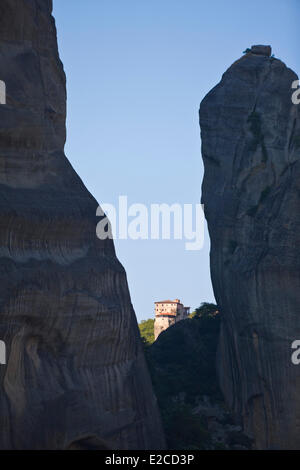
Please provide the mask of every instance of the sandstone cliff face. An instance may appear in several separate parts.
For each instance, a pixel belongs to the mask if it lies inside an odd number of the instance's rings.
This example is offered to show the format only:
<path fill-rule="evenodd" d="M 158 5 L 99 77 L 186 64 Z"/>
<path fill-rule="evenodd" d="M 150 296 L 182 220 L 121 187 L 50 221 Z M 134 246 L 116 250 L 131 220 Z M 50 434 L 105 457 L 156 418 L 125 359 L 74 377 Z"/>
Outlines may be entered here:
<path fill-rule="evenodd" d="M 256 48 L 234 63 L 223 76 L 221 81 L 202 101 L 200 111 L 200 120 L 202 140 L 202 152 L 205 168 L 202 195 L 211 241 L 211 274 L 216 299 L 223 315 L 218 361 L 220 382 L 227 401 L 237 414 L 242 416 L 245 429 L 255 440 L 257 448 L 300 449 L 300 367 L 291 363 L 291 343 L 300 337 L 300 166 L 300 107 L 292 103 L 292 82 L 297 79 L 296 75 L 279 60 L 270 57 L 270 49 Z"/>
<path fill-rule="evenodd" d="M 0 414 L 1 418 L 0 449 L 54 449 L 83 448 L 158 449 L 164 446 L 160 420 L 138 335 L 138 329 L 128 290 L 125 271 L 116 258 L 112 240 L 100 241 L 96 236 L 96 215 L 97 203 L 84 186 L 64 155 L 66 102 L 65 75 L 58 55 L 55 25 L 51 13 L 53 3 L 49 0 L 0 0 L 0 79 L 5 81 L 7 89 L 7 105 L 0 105 L 0 336 L 7 344 L 7 366 L 0 366 Z"/>

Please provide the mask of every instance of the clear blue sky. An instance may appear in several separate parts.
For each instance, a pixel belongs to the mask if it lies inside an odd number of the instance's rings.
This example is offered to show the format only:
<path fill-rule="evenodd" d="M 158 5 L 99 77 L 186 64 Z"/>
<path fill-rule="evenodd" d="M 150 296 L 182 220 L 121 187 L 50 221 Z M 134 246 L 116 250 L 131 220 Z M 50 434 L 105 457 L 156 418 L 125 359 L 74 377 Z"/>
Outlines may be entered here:
<path fill-rule="evenodd" d="M 106 0 L 54 0 L 54 15 L 56 19 L 60 52 L 67 76 L 68 108 L 66 154 L 75 169 L 99 203 L 116 203 L 119 195 L 128 195 L 128 203 L 196 203 L 200 202 L 203 167 L 201 162 L 198 111 L 200 102 L 209 90 L 220 81 L 222 73 L 252 44 L 271 44 L 275 55 L 298 73 L 300 68 L 300 46 L 296 32 L 299 26 L 300 0 Z M 126 269 L 132 300 L 139 321 L 153 316 L 153 302 L 167 298 L 178 298 L 195 309 L 202 301 L 214 301 L 209 272 L 209 242 L 207 234 L 202 251 L 185 251 L 183 241 L 128 240 L 115 242 L 118 257 Z"/>

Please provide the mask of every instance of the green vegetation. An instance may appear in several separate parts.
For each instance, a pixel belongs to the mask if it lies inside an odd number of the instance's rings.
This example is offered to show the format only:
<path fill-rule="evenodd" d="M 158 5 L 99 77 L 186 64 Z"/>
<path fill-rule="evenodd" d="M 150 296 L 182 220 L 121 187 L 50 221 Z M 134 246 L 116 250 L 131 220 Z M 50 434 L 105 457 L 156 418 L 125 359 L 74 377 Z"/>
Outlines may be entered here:
<path fill-rule="evenodd" d="M 175 397 L 184 392 L 186 403 L 193 404 L 196 396 L 207 394 L 221 400 L 221 395 L 217 383 L 215 367 L 217 346 L 220 324 L 220 315 L 215 304 L 211 303 L 203 303 L 191 314 L 189 319 L 179 322 L 162 333 L 155 342 L 153 332 L 154 320 L 152 319 L 142 321 L 139 326 L 151 375 L 158 399 L 163 406 L 171 397 Z"/>
<path fill-rule="evenodd" d="M 190 317 L 193 318 L 200 318 L 203 320 L 206 318 L 213 318 L 218 314 L 219 314 L 216 304 L 212 303 L 203 302 L 200 307 L 196 308 L 196 310 L 195 311 L 191 313 Z M 235 243 L 235 247 L 237 246 L 237 242 L 232 242 Z"/>
<path fill-rule="evenodd" d="M 157 340 L 150 347 L 146 347 L 146 353 L 154 386 L 159 402 L 163 406 L 170 402 L 170 399 L 184 393 L 186 403 L 194 404 L 197 396 L 206 395 L 217 398 L 221 398 L 217 383 L 216 370 L 216 353 L 220 322 L 220 315 L 208 311 L 202 314 L 198 308 L 193 317 L 174 325 L 159 336 Z M 216 313 L 216 305 L 213 309 Z"/>
<path fill-rule="evenodd" d="M 140 324 L 139 325 L 140 334 L 143 342 L 145 346 L 150 346 L 154 341 L 154 319 L 150 319 L 146 320 L 142 320 Z"/>
<path fill-rule="evenodd" d="M 215 304 L 209 303 L 203 303 L 191 314 L 189 319 L 178 323 L 161 333 L 157 340 L 153 343 L 153 327 L 154 320 L 143 321 L 139 326 L 145 347 L 146 358 L 148 363 L 153 385 L 161 412 L 164 427 L 169 449 L 201 449 L 208 448 L 210 444 L 210 436 L 204 418 L 193 412 L 193 408 L 196 404 L 199 397 L 206 395 L 216 402 L 223 404 L 223 398 L 218 386 L 216 372 L 216 354 L 220 324 L 220 315 Z M 150 336 L 150 326 L 152 330 Z"/>
<path fill-rule="evenodd" d="M 206 428 L 204 420 L 199 416 L 194 414 L 191 407 L 192 406 L 174 402 L 165 409 L 162 410 L 162 417 L 168 442 L 168 447 L 173 450 L 202 450 L 207 448 L 211 441 L 210 435 Z"/>

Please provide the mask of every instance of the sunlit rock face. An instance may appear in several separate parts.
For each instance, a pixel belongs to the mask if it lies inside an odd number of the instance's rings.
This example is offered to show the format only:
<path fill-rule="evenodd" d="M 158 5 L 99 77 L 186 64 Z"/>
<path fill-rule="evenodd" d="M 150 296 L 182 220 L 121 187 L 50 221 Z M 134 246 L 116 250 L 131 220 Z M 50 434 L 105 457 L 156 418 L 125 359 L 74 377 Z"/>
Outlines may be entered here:
<path fill-rule="evenodd" d="M 117 259 L 112 240 L 101 241 L 96 237 L 97 203 L 87 190 L 64 155 L 66 106 L 65 74 L 58 55 L 55 24 L 51 14 L 53 3 L 49 0 L 0 0 L 0 79 L 6 83 L 6 104 L 0 107 L 0 339 L 6 341 L 7 365 L 0 365 L 0 410 L 1 422 L 0 449 L 80 449 L 84 448 L 157 449 L 165 446 L 156 403 L 140 343 L 137 325 L 129 294 L 125 271 Z"/>
<path fill-rule="evenodd" d="M 256 448 L 300 449 L 300 367 L 291 362 L 291 343 L 300 337 L 300 131 L 300 106 L 292 103 L 292 83 L 298 78 L 284 63 L 270 56 L 270 48 L 257 45 L 228 69 L 217 86 L 211 90 L 201 103 L 200 114 L 202 149 L 205 171 L 202 189 L 202 195 L 211 241 L 211 273 L 215 296 L 223 317 L 219 348 L 218 365 L 220 382 L 227 401 L 238 416 L 242 417 L 245 429 L 254 439 Z"/>

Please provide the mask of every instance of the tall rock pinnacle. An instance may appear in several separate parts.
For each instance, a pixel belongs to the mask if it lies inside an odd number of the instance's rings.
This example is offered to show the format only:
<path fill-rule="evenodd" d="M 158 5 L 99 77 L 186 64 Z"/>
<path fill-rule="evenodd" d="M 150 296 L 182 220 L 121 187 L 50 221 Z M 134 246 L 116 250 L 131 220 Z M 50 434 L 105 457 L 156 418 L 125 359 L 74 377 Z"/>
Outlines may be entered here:
<path fill-rule="evenodd" d="M 211 274 L 215 296 L 223 317 L 219 349 L 218 366 L 221 385 L 227 401 L 237 415 L 242 417 L 245 430 L 254 438 L 256 448 L 300 449 L 300 365 L 293 365 L 291 358 L 293 340 L 300 340 L 300 107 L 292 102 L 292 83 L 298 78 L 284 63 L 270 56 L 270 46 L 255 46 L 225 72 L 221 81 L 202 101 L 200 111 L 202 149 L 205 171 L 202 189 L 202 195 L 211 241 Z"/>
<path fill-rule="evenodd" d="M 154 449 L 165 447 L 159 416 L 139 338 L 138 329 L 127 286 L 126 274 L 116 257 L 112 240 L 100 241 L 96 236 L 96 211 L 98 204 L 89 193 L 64 155 L 66 107 L 65 75 L 58 55 L 55 24 L 51 14 L 52 0 L 0 0 L 0 80 L 6 84 L 6 104 L 0 106 L 0 337 L 7 349 L 7 365 L 0 365 L 0 410 L 1 422 L 0 449 L 71 449 L 75 448 Z"/>

